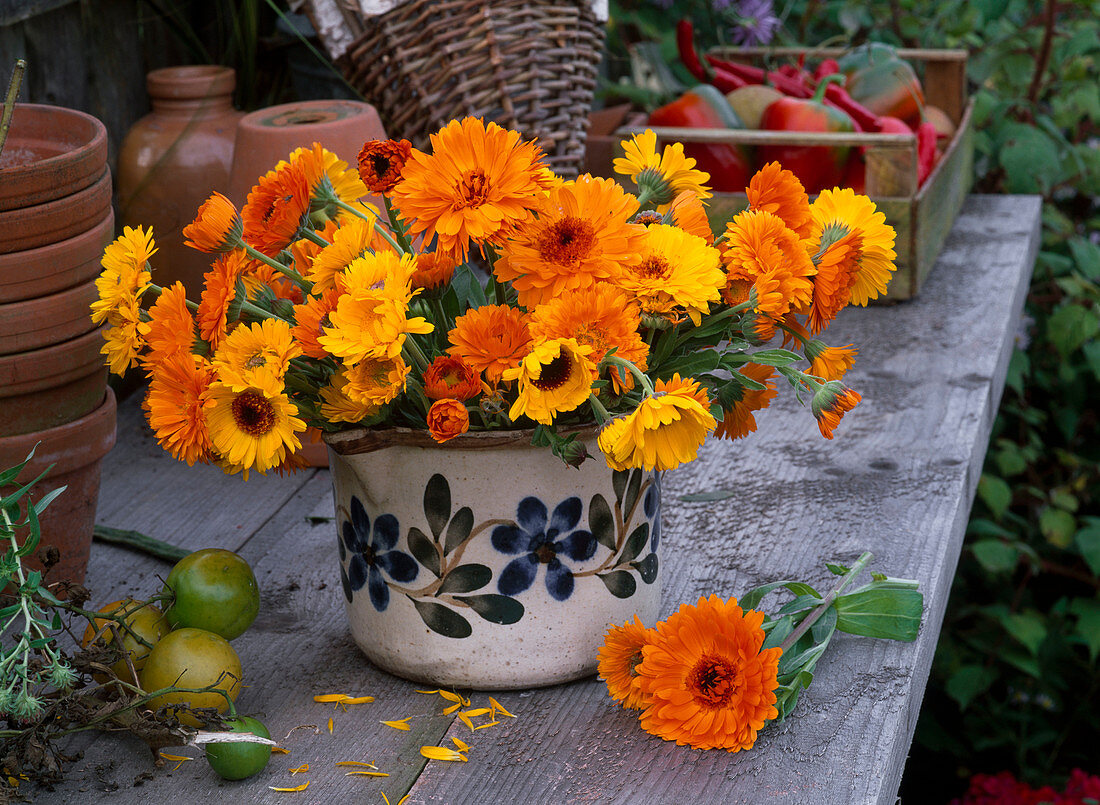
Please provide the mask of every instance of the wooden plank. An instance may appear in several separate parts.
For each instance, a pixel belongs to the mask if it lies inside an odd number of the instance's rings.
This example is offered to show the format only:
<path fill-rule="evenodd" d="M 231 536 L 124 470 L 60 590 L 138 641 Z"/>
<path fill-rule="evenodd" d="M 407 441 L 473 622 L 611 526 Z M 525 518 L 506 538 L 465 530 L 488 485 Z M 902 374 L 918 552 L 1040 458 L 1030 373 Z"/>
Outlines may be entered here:
<path fill-rule="evenodd" d="M 203 540 L 240 518 L 241 550 L 255 567 L 263 593 L 262 617 L 234 643 L 241 655 L 249 686 L 239 700 L 242 711 L 260 715 L 293 754 L 274 758 L 264 775 L 242 783 L 222 783 L 201 761 L 158 771 L 137 789 L 131 783 L 151 766 L 139 743 L 109 735 L 85 744 L 86 754 L 54 792 L 35 792 L 36 802 L 286 802 L 267 786 L 313 782 L 295 802 L 380 801 L 381 790 L 395 803 L 412 785 L 409 803 L 676 802 L 734 803 L 893 802 L 923 692 L 1038 241 L 1039 200 L 1025 197 L 970 197 L 921 298 L 903 305 L 845 311 L 830 336 L 833 343 L 855 342 L 864 351 L 848 379 L 865 399 L 841 424 L 835 442 L 822 441 L 811 416 L 784 393 L 748 440 L 706 444 L 698 460 L 666 476 L 664 614 L 703 593 L 737 594 L 755 584 L 789 576 L 827 585 L 826 560 L 851 561 L 863 548 L 876 552 L 875 568 L 920 579 L 928 603 L 919 642 L 907 645 L 840 635 L 818 668 L 817 682 L 786 723 L 771 725 L 751 752 L 734 755 L 675 747 L 640 731 L 633 715 L 614 706 L 596 680 L 495 696 L 519 718 L 476 733 L 440 713 L 441 701 L 415 693 L 416 686 L 371 668 L 349 639 L 337 574 L 333 523 L 307 520 L 331 514 L 331 494 L 325 469 L 297 479 L 256 478 L 244 485 L 175 463 L 144 435 L 134 399 L 123 404 L 119 446 L 108 458 L 102 502 L 112 526 L 157 528 L 161 538 Z M 90 580 L 120 593 L 134 588 L 120 550 L 96 544 Z M 417 750 L 447 733 L 472 744 L 469 764 L 424 763 Z M 336 713 L 333 736 L 322 727 L 332 711 L 311 701 L 318 691 L 377 695 L 377 702 Z M 372 760 L 395 776 L 378 780 L 347 778 L 332 763 L 342 759 Z M 683 502 L 681 495 L 734 488 L 736 497 L 704 503 Z M 413 732 L 396 732 L 377 721 L 413 715 Z M 160 514 L 173 496 L 185 501 L 174 517 Z M 286 769 L 309 761 L 310 775 L 291 778 Z M 322 731 L 292 729 L 301 724 L 320 724 Z M 268 495 L 266 510 L 249 499 Z"/>

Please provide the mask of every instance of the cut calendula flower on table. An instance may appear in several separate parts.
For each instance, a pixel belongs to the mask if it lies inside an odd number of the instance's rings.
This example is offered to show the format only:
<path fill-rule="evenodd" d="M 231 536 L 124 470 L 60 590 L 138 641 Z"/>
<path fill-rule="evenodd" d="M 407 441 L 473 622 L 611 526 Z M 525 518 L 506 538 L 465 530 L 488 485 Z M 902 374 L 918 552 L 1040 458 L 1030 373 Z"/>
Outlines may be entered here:
<path fill-rule="evenodd" d="M 281 787 L 269 786 L 269 789 L 278 792 L 295 793 L 304 791 L 310 786 L 310 780 L 301 785 L 294 787 Z"/>
<path fill-rule="evenodd" d="M 516 716 L 503 707 L 496 699 L 490 696 L 489 699 L 490 706 L 493 711 L 510 718 L 515 718 Z"/>
<path fill-rule="evenodd" d="M 410 731 L 411 727 L 408 723 L 411 717 L 407 717 L 399 720 L 382 720 L 380 723 L 399 730 L 406 731 Z"/>
<path fill-rule="evenodd" d="M 449 761 L 459 761 L 466 762 L 468 759 L 458 751 L 446 747 L 436 746 L 421 746 L 420 751 L 421 755 L 429 759 Z"/>

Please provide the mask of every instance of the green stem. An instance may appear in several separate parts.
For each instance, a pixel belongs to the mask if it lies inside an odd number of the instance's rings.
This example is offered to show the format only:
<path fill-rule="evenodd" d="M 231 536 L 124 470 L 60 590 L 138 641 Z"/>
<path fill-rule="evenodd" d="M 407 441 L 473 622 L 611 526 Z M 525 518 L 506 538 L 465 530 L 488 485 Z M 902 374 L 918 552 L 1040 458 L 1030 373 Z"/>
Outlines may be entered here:
<path fill-rule="evenodd" d="M 601 361 L 601 365 L 607 364 L 616 365 L 626 368 L 636 379 L 645 391 L 647 396 L 652 396 L 655 392 L 654 386 L 652 380 L 633 363 L 616 355 L 608 355 Z"/>
<path fill-rule="evenodd" d="M 0 119 L 0 152 L 2 152 L 14 111 L 14 107 L 19 93 L 27 61 L 18 58 L 15 63 L 8 89 L 2 115 Z"/>
<path fill-rule="evenodd" d="M 322 248 L 330 246 L 331 244 L 319 235 L 314 230 L 307 226 L 303 226 L 299 230 L 297 234 L 302 238 L 309 240 L 313 243 L 322 247 Z"/>
<path fill-rule="evenodd" d="M 96 524 L 93 529 L 93 537 L 100 541 L 136 550 L 154 557 L 168 561 L 177 562 L 191 552 L 133 530 L 124 530 Z"/>
<path fill-rule="evenodd" d="M 383 196 L 384 207 L 392 229 L 400 246 L 407 252 L 412 253 L 412 249 L 408 241 L 406 231 L 397 218 L 396 214 L 388 197 Z"/>
<path fill-rule="evenodd" d="M 822 601 L 791 633 L 779 647 L 784 653 L 794 645 L 833 604 L 841 592 L 861 573 L 873 556 L 870 552 L 864 552 L 850 569 L 841 579 L 837 585 Z"/>
<path fill-rule="evenodd" d="M 431 363 L 415 341 L 413 335 L 407 335 L 405 341 L 404 347 L 411 357 L 411 361 L 418 369 L 421 375 L 427 370 Z"/>
<path fill-rule="evenodd" d="M 402 248 L 384 226 L 379 225 L 379 218 L 366 215 L 338 198 L 334 198 L 334 202 L 338 207 L 367 221 L 373 223 L 375 230 L 382 235 L 385 240 L 399 253 L 405 253 L 411 250 Z"/>
<path fill-rule="evenodd" d="M 611 416 L 607 410 L 594 394 L 589 393 L 589 402 L 597 418 L 598 424 L 602 425 L 610 420 Z"/>
<path fill-rule="evenodd" d="M 312 286 L 299 274 L 294 270 L 265 255 L 246 243 L 242 245 L 249 256 L 262 262 L 285 276 L 297 285 L 305 294 L 309 294 Z"/>

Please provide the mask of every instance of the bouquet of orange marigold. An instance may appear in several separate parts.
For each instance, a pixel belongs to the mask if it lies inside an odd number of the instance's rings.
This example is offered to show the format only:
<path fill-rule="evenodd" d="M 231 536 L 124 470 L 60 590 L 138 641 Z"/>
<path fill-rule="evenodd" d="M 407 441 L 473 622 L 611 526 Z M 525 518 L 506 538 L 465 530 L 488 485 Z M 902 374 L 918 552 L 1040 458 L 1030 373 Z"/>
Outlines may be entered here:
<path fill-rule="evenodd" d="M 305 429 L 406 428 L 426 430 L 441 443 L 469 430 L 533 429 L 533 439 L 575 465 L 587 457 L 576 428 L 598 424 L 598 446 L 612 469 L 669 469 L 692 459 L 708 434 L 735 440 L 756 429 L 754 413 L 770 404 L 779 375 L 806 393 L 825 439 L 861 397 L 841 381 L 857 350 L 828 347 L 817 336 L 847 303 L 863 305 L 884 292 L 894 266 L 894 233 L 869 199 L 844 188 L 822 192 L 812 205 L 796 177 L 775 162 L 764 167 L 747 188 L 749 203 L 715 238 L 705 212 L 708 178 L 676 143 L 659 149 L 652 131 L 628 140 L 614 168 L 637 186 L 634 195 L 614 180 L 586 175 L 566 182 L 547 168 L 538 144 L 477 118 L 452 121 L 432 137 L 430 154 L 401 141 L 371 141 L 362 146 L 356 171 L 319 144 L 296 150 L 257 181 L 241 210 L 218 192 L 209 197 L 183 232 L 188 245 L 212 256 L 201 298 L 189 301 L 181 284 L 159 287 L 149 266 L 156 250 L 151 230 L 129 228 L 106 249 L 92 318 L 106 323 L 104 353 L 115 374 L 139 365 L 150 377 L 145 408 L 158 442 L 181 461 L 215 463 L 229 473 L 293 469 Z"/>

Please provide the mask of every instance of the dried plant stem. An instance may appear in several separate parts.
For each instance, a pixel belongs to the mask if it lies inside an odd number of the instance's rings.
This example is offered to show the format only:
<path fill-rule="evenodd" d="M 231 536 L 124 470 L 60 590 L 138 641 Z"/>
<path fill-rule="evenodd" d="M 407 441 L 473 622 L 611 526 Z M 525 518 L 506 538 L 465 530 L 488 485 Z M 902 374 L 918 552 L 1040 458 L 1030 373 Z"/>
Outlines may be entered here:
<path fill-rule="evenodd" d="M 2 153 L 10 125 L 14 110 L 15 103 L 19 93 L 27 62 L 23 59 L 17 59 L 9 85 L 3 109 L 3 113 L 0 119 L 0 153 Z"/>

